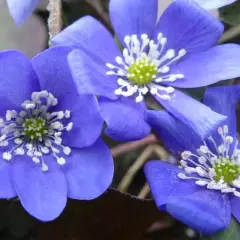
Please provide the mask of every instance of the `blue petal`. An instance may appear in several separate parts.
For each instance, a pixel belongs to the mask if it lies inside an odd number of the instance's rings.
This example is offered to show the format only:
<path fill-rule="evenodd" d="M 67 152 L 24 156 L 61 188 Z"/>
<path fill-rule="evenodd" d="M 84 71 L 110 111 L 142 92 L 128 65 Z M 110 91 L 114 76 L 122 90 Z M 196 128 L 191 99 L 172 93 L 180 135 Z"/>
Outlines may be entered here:
<path fill-rule="evenodd" d="M 111 99 L 116 99 L 115 91 L 118 87 L 117 80 L 117 76 L 107 76 L 106 72 L 108 71 L 103 64 L 90 56 L 81 50 L 75 50 L 69 54 L 68 58 L 68 62 L 71 69 L 72 75 L 76 85 L 79 94 L 93 94 L 107 97 Z"/>
<path fill-rule="evenodd" d="M 31 97 L 32 92 L 39 90 L 39 85 L 38 80 L 29 60 L 26 56 L 19 52 L 15 51 L 2 51 L 0 54 L 0 103 L 1 101 L 0 109 L 4 115 L 6 110 L 14 109 L 18 109 L 24 101 Z"/>
<path fill-rule="evenodd" d="M 165 108 L 169 112 L 175 117 L 188 126 L 190 130 L 196 133 L 202 139 L 212 134 L 212 132 L 216 130 L 218 126 L 220 126 L 226 118 L 226 117 L 217 113 L 213 111 L 208 107 L 187 95 L 175 89 L 175 95 L 172 99 L 168 101 L 157 98 L 157 99 Z"/>
<path fill-rule="evenodd" d="M 7 198 L 7 199 L 15 197 L 17 194 L 12 183 L 9 173 L 9 170 L 11 166 L 6 160 L 0 159 L 0 198 Z"/>
<path fill-rule="evenodd" d="M 66 180 L 64 174 L 56 163 L 54 158 L 50 156 L 44 156 L 44 160 L 47 164 L 49 168 L 48 172 L 43 172 L 40 165 L 34 163 L 30 157 L 26 156 L 15 156 L 13 163 L 10 170 L 11 176 L 13 183 L 22 205 L 31 215 L 38 219 L 42 221 L 49 221 L 53 220 L 59 216 L 65 207 L 67 200 L 67 187 Z"/>
<path fill-rule="evenodd" d="M 240 198 L 233 195 L 232 194 L 230 201 L 231 199 L 231 207 L 233 216 L 238 220 L 239 223 L 240 221 Z"/>
<path fill-rule="evenodd" d="M 81 96 L 72 93 L 60 99 L 58 106 L 57 104 L 57 109 L 60 111 L 71 110 L 71 117 L 69 121 L 73 122 L 73 127 L 71 131 L 67 132 L 67 131 L 62 135 L 63 139 L 63 144 L 67 146 L 79 148 L 90 146 L 92 144 L 98 139 L 101 133 L 103 124 L 103 120 L 100 114 L 100 111 L 98 103 L 95 97 L 91 95 Z"/>
<path fill-rule="evenodd" d="M 136 103 L 134 99 L 129 97 L 128 98 L 122 97 L 117 100 L 113 101 L 103 97 L 98 98 L 103 119 L 106 121 L 107 127 L 105 130 L 106 134 L 116 140 L 121 141 L 131 141 L 138 140 L 144 137 L 149 134 L 150 130 L 149 126 L 145 120 L 145 113 L 146 107 L 144 103 Z"/>
<path fill-rule="evenodd" d="M 184 180 L 180 179 L 177 175 L 182 170 L 178 166 L 165 162 L 158 160 L 154 160 L 146 163 L 144 167 L 144 171 L 154 199 L 158 208 L 162 210 L 165 209 L 165 206 L 172 197 L 179 197 L 187 195 L 192 193 L 198 190 L 199 188 L 193 180 Z"/>
<path fill-rule="evenodd" d="M 228 196 L 218 191 L 206 190 L 202 190 L 186 196 L 173 198 L 168 202 L 167 206 L 167 210 L 171 215 L 184 223 L 194 229 L 204 234 L 205 235 L 209 235 L 221 230 L 225 229 L 229 226 L 231 217 L 231 209 L 230 202 Z"/>
<path fill-rule="evenodd" d="M 115 32 L 122 44 L 124 45 L 124 37 L 127 35 L 137 34 L 139 36 L 142 34 L 146 34 L 150 37 L 152 36 L 153 30 L 156 24 L 157 18 L 158 0 L 148 0 L 147 4 L 142 0 L 111 0 L 109 6 L 110 15 L 111 21 L 114 27 Z"/>
<path fill-rule="evenodd" d="M 102 24 L 91 16 L 85 16 L 72 24 L 57 35 L 52 39 L 53 44 L 58 45 L 70 45 L 76 48 L 80 48 L 90 55 L 92 59 L 103 62 L 104 67 L 107 62 L 115 62 L 115 57 L 121 55 L 120 51 L 112 36 Z"/>
<path fill-rule="evenodd" d="M 175 156 L 179 156 L 183 151 L 187 150 L 195 152 L 197 147 L 198 149 L 201 144 L 201 140 L 199 136 L 193 131 L 189 127 L 189 126 L 175 118 L 170 114 L 165 111 L 147 111 L 147 121 L 160 137 L 167 149 L 171 151 Z"/>
<path fill-rule="evenodd" d="M 161 32 L 167 39 L 167 45 L 166 45 L 169 49 L 173 49 L 178 50 L 182 48 L 186 49 L 188 53 L 189 52 L 196 52 L 204 50 L 209 48 L 216 44 L 223 32 L 223 24 L 214 17 L 203 9 L 197 4 L 191 0 L 179 0 L 175 1 L 168 7 L 160 18 L 159 22 L 155 30 L 155 39 L 157 39 L 157 35 Z"/>
<path fill-rule="evenodd" d="M 73 50 L 69 47 L 57 46 L 44 51 L 32 59 L 32 64 L 36 72 L 40 82 L 41 89 L 46 90 L 52 93 L 56 97 L 60 99 L 68 94 L 76 94 L 76 89 L 68 64 L 67 59 L 67 55 Z"/>
<path fill-rule="evenodd" d="M 96 198 L 102 194 L 108 188 L 112 181 L 114 168 L 113 160 L 110 151 L 106 145 L 103 141 L 99 139 L 90 147 L 81 149 L 74 149 L 68 159 L 69 160 L 63 168 L 67 180 L 68 188 L 68 197 L 75 199 L 88 200 Z"/>
<path fill-rule="evenodd" d="M 172 72 L 182 73 L 185 77 L 176 81 L 170 84 L 170 85 L 183 88 L 192 88 L 210 85 L 219 81 L 224 80 L 235 78 L 240 76 L 240 70 L 239 66 L 240 58 L 240 46 L 236 44 L 225 44 L 214 47 L 209 50 L 203 52 L 191 54 L 187 55 L 172 68 Z"/>
<path fill-rule="evenodd" d="M 17 25 L 19 25 L 23 24 L 26 19 L 31 15 L 33 11 L 37 6 L 39 2 L 39 0 L 7 0 L 7 2 L 10 13 L 14 19 Z"/>
<path fill-rule="evenodd" d="M 97 140 L 101 132 L 103 121 L 101 117 L 99 107 L 94 96 L 79 96 L 68 65 L 67 56 L 71 51 L 70 47 L 57 46 L 49 49 L 35 57 L 32 61 L 34 67 L 38 75 L 42 89 L 51 92 L 54 96 L 58 98 L 58 104 L 55 108 L 60 111 L 71 110 L 71 120 L 73 123 L 73 129 L 63 135 L 64 144 L 74 147 L 85 147 L 90 145 Z"/>
<path fill-rule="evenodd" d="M 229 131 L 229 135 L 234 137 L 235 139 L 236 135 L 236 108 L 238 103 L 240 99 L 240 85 L 234 85 L 230 86 L 224 86 L 208 88 L 205 93 L 203 103 L 208 106 L 214 111 L 223 115 L 227 116 L 227 119 L 221 124 L 224 125 L 228 125 Z"/>

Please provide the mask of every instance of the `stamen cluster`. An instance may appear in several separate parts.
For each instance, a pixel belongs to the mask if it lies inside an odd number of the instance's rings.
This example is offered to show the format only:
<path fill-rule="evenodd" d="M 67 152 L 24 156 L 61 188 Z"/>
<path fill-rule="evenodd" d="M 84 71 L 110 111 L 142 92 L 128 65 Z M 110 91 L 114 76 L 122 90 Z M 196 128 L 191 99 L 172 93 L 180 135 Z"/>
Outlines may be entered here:
<path fill-rule="evenodd" d="M 184 151 L 182 154 L 181 166 L 184 170 L 184 172 L 179 173 L 178 177 L 182 179 L 193 179 L 197 185 L 202 186 L 206 186 L 208 189 L 219 190 L 223 193 L 233 193 L 235 196 L 240 197 L 240 151 L 238 148 L 238 141 L 233 141 L 233 137 L 228 135 L 228 126 L 225 125 L 222 129 L 222 127 L 218 128 L 218 133 L 220 136 L 221 143 L 219 146 L 212 137 L 209 137 L 207 145 L 204 141 L 204 145 L 197 149 L 197 155 L 189 151 Z"/>
<path fill-rule="evenodd" d="M 62 145 L 62 133 L 64 130 L 69 131 L 72 129 L 73 123 L 69 122 L 65 127 L 64 124 L 71 116 L 69 110 L 64 111 L 51 111 L 58 104 L 58 100 L 50 93 L 46 91 L 39 92 L 33 92 L 30 100 L 26 100 L 22 105 L 22 110 L 18 112 L 14 110 L 8 110 L 6 113 L 5 120 L 1 118 L 0 121 L 1 134 L 0 141 L 0 146 L 5 148 L 14 145 L 11 149 L 3 153 L 3 159 L 10 161 L 14 155 L 22 155 L 26 154 L 32 158 L 33 162 L 41 164 L 43 172 L 48 170 L 48 166 L 44 161 L 43 156 L 49 154 L 54 157 L 59 165 L 62 165 L 66 163 L 65 158 L 61 155 L 69 155 L 72 149 L 67 146 Z"/>
<path fill-rule="evenodd" d="M 166 100 L 170 100 L 171 96 L 174 92 L 174 88 L 169 86 L 164 86 L 164 83 L 171 82 L 184 78 L 184 74 L 174 74 L 170 73 L 170 65 L 181 59 L 186 53 L 186 49 L 181 49 L 177 52 L 173 49 L 166 49 L 167 38 L 164 37 L 162 33 L 158 34 L 157 42 L 150 40 L 147 34 L 142 34 L 140 41 L 137 36 L 138 35 L 126 36 L 124 40 L 126 47 L 123 51 L 123 57 L 117 56 L 116 59 L 117 66 L 107 62 L 106 66 L 111 70 L 107 72 L 107 75 L 116 75 L 119 77 L 117 81 L 120 87 L 114 91 L 116 95 L 129 96 L 136 94 L 138 94 L 136 98 L 136 102 L 139 102 L 143 100 L 143 96 L 149 92 L 154 95 L 156 95 L 162 99 Z"/>

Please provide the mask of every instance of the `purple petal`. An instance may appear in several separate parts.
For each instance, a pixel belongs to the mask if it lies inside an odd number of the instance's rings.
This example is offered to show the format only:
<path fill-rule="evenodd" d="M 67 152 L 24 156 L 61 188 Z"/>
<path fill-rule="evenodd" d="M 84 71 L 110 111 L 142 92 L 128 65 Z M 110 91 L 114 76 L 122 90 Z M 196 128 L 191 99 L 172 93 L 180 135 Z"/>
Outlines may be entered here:
<path fill-rule="evenodd" d="M 178 50 L 182 48 L 186 49 L 188 53 L 189 52 L 198 52 L 209 48 L 216 44 L 223 32 L 223 25 L 214 17 L 203 9 L 197 4 L 191 0 L 179 0 L 173 2 L 165 11 L 161 17 L 155 31 L 155 40 L 160 32 L 167 38 L 167 47 L 170 49 L 174 49 Z"/>
<path fill-rule="evenodd" d="M 228 125 L 229 131 L 229 135 L 234 137 L 235 139 L 236 135 L 236 108 L 238 103 L 240 99 L 240 85 L 234 85 L 230 86 L 224 86 L 208 88 L 205 93 L 203 103 L 208 106 L 214 111 L 223 115 L 227 116 L 227 119 L 221 124 L 225 125 Z"/>
<path fill-rule="evenodd" d="M 110 15 L 111 21 L 114 27 L 115 32 L 121 43 L 124 45 L 124 36 L 136 34 L 139 36 L 142 34 L 146 34 L 150 37 L 152 36 L 153 30 L 156 24 L 157 18 L 158 0 L 148 0 L 147 5 L 145 1 L 139 0 L 111 0 L 109 6 Z"/>
<path fill-rule="evenodd" d="M 233 216 L 238 220 L 239 223 L 240 221 L 240 198 L 233 195 L 231 197 L 231 207 Z"/>
<path fill-rule="evenodd" d="M 71 110 L 71 116 L 70 121 L 73 122 L 73 126 L 72 130 L 63 134 L 63 144 L 69 146 L 79 148 L 90 146 L 92 144 L 98 139 L 101 133 L 103 124 L 103 120 L 100 114 L 100 111 L 98 103 L 95 97 L 91 95 L 80 96 L 73 93 L 62 98 L 59 102 L 57 109 L 60 111 Z"/>
<path fill-rule="evenodd" d="M 68 65 L 67 59 L 67 55 L 73 50 L 69 47 L 57 46 L 44 51 L 32 59 L 32 64 L 36 72 L 40 82 L 41 89 L 46 90 L 52 93 L 56 97 L 60 99 L 68 94 L 77 94 L 76 88 Z"/>
<path fill-rule="evenodd" d="M 231 217 L 231 208 L 229 199 L 227 195 L 220 192 L 212 190 L 205 190 L 198 191 L 186 196 L 173 198 L 168 202 L 167 206 L 167 210 L 172 216 L 181 221 L 192 228 L 200 232 L 205 235 L 209 235 L 221 230 L 225 229 L 229 226 Z"/>
<path fill-rule="evenodd" d="M 72 75 L 76 85 L 79 94 L 94 94 L 107 97 L 111 99 L 116 99 L 115 91 L 118 87 L 117 80 L 117 76 L 107 76 L 106 72 L 108 71 L 103 63 L 98 61 L 87 54 L 81 50 L 75 50 L 69 54 L 68 58 L 68 62 L 71 69 Z"/>
<path fill-rule="evenodd" d="M 1 80 L 0 89 L 0 100 L 1 104 L 0 109 L 4 115 L 6 110 L 15 109 L 19 108 L 23 102 L 31 97 L 32 92 L 39 90 L 39 84 L 36 76 L 31 65 L 30 60 L 26 56 L 21 53 L 17 51 L 2 51 L 0 54 L 0 76 Z"/>
<path fill-rule="evenodd" d="M 192 88 L 206 86 L 217 82 L 222 80 L 226 80 L 238 77 L 240 76 L 240 70 L 239 66 L 240 58 L 240 46 L 236 44 L 225 44 L 214 47 L 209 50 L 200 53 L 196 53 L 187 55 L 172 68 L 172 72 L 178 72 L 184 75 L 184 78 L 171 83 L 171 86 L 174 86 L 184 88 Z"/>
<path fill-rule="evenodd" d="M 44 160 L 47 164 L 49 168 L 48 172 L 43 172 L 39 164 L 35 165 L 30 157 L 24 156 L 19 157 L 15 156 L 13 163 L 10 170 L 11 176 L 13 183 L 23 207 L 33 216 L 38 219 L 42 221 L 49 221 L 53 220 L 59 216 L 65 207 L 67 200 L 67 189 L 66 180 L 64 174 L 56 163 L 54 158 L 50 156 L 48 157 L 44 157 Z"/>
<path fill-rule="evenodd" d="M 7 0 L 7 5 L 8 3 L 9 10 L 17 25 L 19 25 L 23 24 L 26 19 L 31 15 L 33 11 L 37 6 L 39 2 L 39 0 Z"/>
<path fill-rule="evenodd" d="M 12 198 L 16 196 L 17 195 L 13 185 L 11 179 L 9 175 L 9 170 L 11 166 L 11 164 L 10 164 L 1 158 L 0 161 L 0 184 L 1 182 L 0 189 L 0 198 Z"/>
<path fill-rule="evenodd" d="M 103 119 L 106 121 L 107 127 L 105 130 L 106 134 L 116 140 L 121 141 L 131 141 L 138 140 L 144 137 L 149 134 L 150 130 L 149 126 L 145 120 L 145 113 L 146 107 L 144 103 L 136 103 L 134 98 L 127 97 L 129 98 L 122 97 L 117 100 L 110 100 L 103 97 L 98 98 Z"/>
<path fill-rule="evenodd" d="M 170 114 L 165 111 L 147 111 L 147 121 L 160 137 L 167 149 L 169 150 L 176 156 L 180 155 L 183 151 L 187 150 L 195 152 L 197 147 L 198 149 L 201 144 L 201 139 L 189 126 L 175 118 Z"/>
<path fill-rule="evenodd" d="M 202 139 L 212 134 L 212 132 L 216 130 L 218 126 L 220 126 L 226 118 L 226 117 L 217 113 L 213 111 L 208 107 L 187 95 L 175 89 L 175 95 L 172 99 L 168 101 L 157 98 L 157 99 L 165 108 L 169 112 L 175 117 L 185 124 L 194 132 Z"/>
<path fill-rule="evenodd" d="M 101 117 L 98 104 L 94 96 L 79 96 L 70 71 L 67 61 L 67 56 L 72 49 L 69 47 L 58 46 L 49 49 L 35 57 L 32 61 L 40 80 L 41 88 L 50 92 L 55 96 L 58 97 L 58 104 L 56 109 L 60 111 L 71 110 L 71 120 L 73 123 L 73 129 L 65 134 L 64 135 L 64 144 L 74 147 L 85 147 L 90 145 L 97 140 L 101 132 L 103 121 Z"/>
<path fill-rule="evenodd" d="M 154 199 L 158 208 L 162 210 L 171 198 L 176 197 L 184 196 L 192 193 L 198 190 L 199 188 L 194 181 L 190 180 L 184 180 L 180 179 L 177 175 L 182 170 L 178 166 L 165 162 L 158 160 L 154 160 L 146 163 L 144 167 L 144 171 L 149 185 Z"/>
<path fill-rule="evenodd" d="M 64 167 L 65 175 L 67 180 L 68 188 L 68 197 L 75 199 L 88 200 L 96 198 L 102 194 L 108 188 L 112 181 L 114 168 L 113 161 L 110 151 L 106 145 L 103 141 L 99 139 L 90 147 L 85 148 L 81 149 L 74 149 L 68 159 L 68 163 Z"/>
<path fill-rule="evenodd" d="M 53 44 L 58 45 L 70 45 L 76 48 L 80 48 L 82 49 L 91 56 L 91 58 L 101 62 L 105 66 L 106 62 L 111 62 L 111 63 L 115 62 L 115 57 L 121 55 L 120 51 L 112 36 L 102 24 L 91 16 L 85 16 L 69 26 L 56 36 L 52 40 Z"/>

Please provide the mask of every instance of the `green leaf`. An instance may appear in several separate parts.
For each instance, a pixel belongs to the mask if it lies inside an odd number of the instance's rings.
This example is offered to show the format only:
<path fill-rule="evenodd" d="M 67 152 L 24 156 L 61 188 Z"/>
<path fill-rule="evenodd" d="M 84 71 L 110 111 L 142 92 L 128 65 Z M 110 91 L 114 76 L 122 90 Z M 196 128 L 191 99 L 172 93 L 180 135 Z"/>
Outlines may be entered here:
<path fill-rule="evenodd" d="M 202 237 L 201 240 L 239 240 L 240 238 L 240 226 L 238 222 L 233 218 L 232 219 L 229 228 L 227 230 L 223 231 L 217 233 L 212 236 L 206 237 Z"/>

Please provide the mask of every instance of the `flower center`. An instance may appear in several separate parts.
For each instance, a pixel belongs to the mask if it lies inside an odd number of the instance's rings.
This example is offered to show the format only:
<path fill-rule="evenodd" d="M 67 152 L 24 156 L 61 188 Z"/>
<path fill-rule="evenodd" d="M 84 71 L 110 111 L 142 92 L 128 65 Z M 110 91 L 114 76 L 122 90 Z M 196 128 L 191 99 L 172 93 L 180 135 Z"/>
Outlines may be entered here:
<path fill-rule="evenodd" d="M 37 140 L 42 141 L 44 135 L 48 133 L 46 126 L 46 120 L 42 118 L 38 117 L 36 118 L 30 118 L 25 120 L 24 127 L 24 135 L 28 138 L 32 140 Z"/>
<path fill-rule="evenodd" d="M 129 67 L 127 76 L 129 80 L 139 85 L 141 85 L 149 83 L 153 81 L 156 77 L 158 73 L 158 70 L 156 64 L 152 63 L 147 57 L 143 57 L 143 58 L 138 59 Z"/>
<path fill-rule="evenodd" d="M 214 165 L 214 170 L 216 174 L 213 179 L 217 182 L 221 180 L 221 179 L 225 180 L 223 181 L 228 184 L 237 179 L 240 173 L 240 167 L 236 164 L 233 163 L 231 159 L 227 158 L 223 158 L 219 160 L 217 164 Z"/>
<path fill-rule="evenodd" d="M 223 128 L 218 128 L 219 139 L 223 142 L 218 146 L 212 137 L 209 137 L 208 144 L 204 143 L 200 148 L 196 150 L 196 154 L 189 151 L 184 151 L 182 154 L 182 160 L 180 161 L 181 167 L 184 171 L 179 173 L 178 177 L 184 180 L 189 179 L 194 180 L 197 185 L 202 186 L 206 186 L 207 189 L 218 190 L 224 193 L 233 193 L 235 196 L 240 197 L 240 151 L 238 148 L 238 141 L 233 139 L 233 137 L 228 135 L 228 126 L 225 125 Z"/>
<path fill-rule="evenodd" d="M 159 32 L 156 43 L 154 40 L 150 40 L 147 34 L 141 34 L 140 40 L 136 35 L 126 36 L 124 40 L 126 47 L 123 51 L 123 57 L 117 56 L 116 59 L 117 66 L 107 62 L 106 65 L 109 69 L 106 74 L 109 75 L 114 75 L 118 76 L 117 82 L 119 86 L 115 91 L 115 95 L 121 95 L 126 97 L 136 95 L 136 102 L 143 101 L 143 96 L 149 92 L 154 95 L 157 95 L 160 99 L 169 100 L 172 98 L 174 92 L 174 88 L 166 85 L 179 79 L 184 78 L 184 75 L 180 73 L 170 73 L 170 69 L 171 65 L 180 60 L 187 53 L 185 49 L 181 49 L 177 51 L 173 49 L 166 49 L 167 39 Z"/>
<path fill-rule="evenodd" d="M 30 100 L 26 100 L 22 105 L 22 110 L 18 112 L 14 110 L 8 110 L 5 115 L 6 120 L 0 118 L 0 126 L 1 130 L 0 143 L 0 147 L 1 147 L 7 150 L 3 153 L 3 159 L 10 161 L 14 155 L 23 155 L 25 154 L 32 158 L 32 161 L 37 164 L 40 163 L 43 171 L 47 171 L 48 167 L 43 158 L 44 155 L 50 155 L 54 157 L 59 165 L 65 164 L 66 162 L 64 155 L 69 155 L 72 149 L 67 146 L 62 145 L 62 135 L 65 130 L 68 131 L 72 130 L 73 123 L 69 122 L 64 127 L 64 125 L 71 116 L 69 110 L 61 111 L 52 111 L 52 108 L 58 104 L 58 100 L 50 93 L 46 91 L 42 91 L 40 92 L 33 92 Z M 13 147 L 9 150 L 9 145 Z"/>

